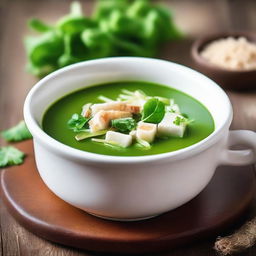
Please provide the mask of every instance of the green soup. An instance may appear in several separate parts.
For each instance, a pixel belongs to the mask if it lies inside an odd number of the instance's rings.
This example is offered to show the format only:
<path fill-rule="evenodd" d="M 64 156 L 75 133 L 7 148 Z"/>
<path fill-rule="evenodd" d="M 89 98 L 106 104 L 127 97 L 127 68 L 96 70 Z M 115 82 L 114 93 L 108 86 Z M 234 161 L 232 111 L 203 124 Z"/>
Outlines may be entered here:
<path fill-rule="evenodd" d="M 116 83 L 112 83 L 90 87 L 72 93 L 60 99 L 51 105 L 44 115 L 42 123 L 43 130 L 49 135 L 60 142 L 77 149 L 98 154 L 118 156 L 137 156 L 150 155 L 170 152 L 190 146 L 202 140 L 211 134 L 214 130 L 214 121 L 209 111 L 198 101 L 184 93 L 172 88 L 166 86 L 145 82 L 120 82 Z M 103 103 L 98 98 L 99 95 L 103 95 L 110 98 L 114 99 L 120 94 L 122 89 L 133 91 L 140 89 L 150 96 L 158 96 L 170 98 L 173 98 L 180 108 L 181 112 L 187 116 L 190 120 L 194 120 L 188 126 L 183 138 L 171 137 L 167 139 L 165 138 L 157 138 L 150 149 L 146 150 L 139 148 L 134 145 L 126 148 L 113 148 L 94 142 L 89 139 L 81 141 L 76 141 L 74 137 L 74 131 L 67 129 L 67 122 L 72 114 L 81 112 L 81 108 L 84 104 L 89 102 L 94 103 Z"/>

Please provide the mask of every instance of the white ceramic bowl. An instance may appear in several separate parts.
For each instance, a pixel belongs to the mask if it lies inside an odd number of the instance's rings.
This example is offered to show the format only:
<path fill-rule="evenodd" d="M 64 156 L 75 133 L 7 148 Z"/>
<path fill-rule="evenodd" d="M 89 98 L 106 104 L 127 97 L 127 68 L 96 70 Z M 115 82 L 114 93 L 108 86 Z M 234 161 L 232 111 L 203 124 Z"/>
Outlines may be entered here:
<path fill-rule="evenodd" d="M 187 67 L 166 61 L 153 59 L 130 57 L 121 57 L 119 58 L 109 58 L 89 61 L 73 65 L 59 70 L 49 75 L 37 83 L 29 93 L 26 99 L 24 109 L 25 121 L 33 136 L 36 162 L 41 177 L 47 186 L 59 197 L 69 203 L 92 214 L 106 218 L 122 220 L 136 220 L 152 217 L 171 210 L 178 207 L 192 199 L 204 189 L 211 179 L 217 166 L 221 164 L 241 165 L 255 162 L 256 134 L 251 131 L 228 131 L 232 118 L 232 108 L 228 97 L 218 85 L 203 75 Z M 59 142 L 47 135 L 41 128 L 42 117 L 49 105 L 61 97 L 80 88 L 110 82 L 127 80 L 134 81 L 149 81 L 173 87 L 192 96 L 206 106 L 213 116 L 216 128 L 212 134 L 200 142 L 186 148 L 173 152 L 147 156 L 131 157 L 108 156 L 81 151 L 70 147 Z M 242 150 L 238 151 L 228 150 L 229 146 L 243 143 L 254 150 Z"/>

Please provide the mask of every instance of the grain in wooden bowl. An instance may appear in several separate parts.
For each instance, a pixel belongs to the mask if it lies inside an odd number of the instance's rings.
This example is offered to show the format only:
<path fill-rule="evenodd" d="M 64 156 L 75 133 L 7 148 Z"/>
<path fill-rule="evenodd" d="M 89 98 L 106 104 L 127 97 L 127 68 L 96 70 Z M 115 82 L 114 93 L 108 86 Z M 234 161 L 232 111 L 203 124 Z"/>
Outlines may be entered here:
<path fill-rule="evenodd" d="M 215 81 L 225 89 L 240 90 L 256 89 L 256 66 L 254 53 L 254 43 L 256 45 L 256 35 L 248 32 L 241 32 L 239 33 L 226 33 L 209 35 L 196 40 L 192 46 L 191 51 L 191 55 L 196 69 L 203 73 Z M 237 49 L 240 53 L 235 52 Z M 245 56 L 249 54 L 249 58 Z"/>

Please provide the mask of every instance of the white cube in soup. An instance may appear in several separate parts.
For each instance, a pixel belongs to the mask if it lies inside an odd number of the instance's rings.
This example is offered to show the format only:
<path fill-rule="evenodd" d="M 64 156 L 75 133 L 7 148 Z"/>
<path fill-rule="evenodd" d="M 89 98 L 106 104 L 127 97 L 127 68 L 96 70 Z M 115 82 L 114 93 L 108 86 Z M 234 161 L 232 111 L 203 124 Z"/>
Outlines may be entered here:
<path fill-rule="evenodd" d="M 129 135 L 131 135 L 133 140 L 137 139 L 136 138 L 136 130 L 133 130 L 129 132 Z"/>
<path fill-rule="evenodd" d="M 157 131 L 157 125 L 152 123 L 146 123 L 141 121 L 140 123 L 139 121 L 137 128 L 136 135 L 138 139 L 144 140 L 150 143 L 154 141 Z"/>
<path fill-rule="evenodd" d="M 170 136 L 183 137 L 186 128 L 186 124 L 183 122 L 182 121 L 179 125 L 175 124 L 175 121 L 177 117 L 180 118 L 184 118 L 183 116 L 176 113 L 166 113 L 164 117 L 160 123 L 158 124 L 157 133 L 160 136 Z"/>
<path fill-rule="evenodd" d="M 130 135 L 117 132 L 112 131 L 108 131 L 106 134 L 105 140 L 108 142 L 114 142 L 123 147 L 127 147 L 131 145 L 132 143 L 132 136 Z"/>

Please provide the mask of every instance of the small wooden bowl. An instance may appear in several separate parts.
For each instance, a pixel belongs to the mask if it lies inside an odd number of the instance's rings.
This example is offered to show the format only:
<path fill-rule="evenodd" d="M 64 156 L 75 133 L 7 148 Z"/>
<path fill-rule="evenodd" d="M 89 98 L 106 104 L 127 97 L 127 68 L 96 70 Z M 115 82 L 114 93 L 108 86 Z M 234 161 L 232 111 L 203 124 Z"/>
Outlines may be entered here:
<path fill-rule="evenodd" d="M 192 58 L 195 64 L 195 68 L 218 83 L 221 86 L 226 89 L 241 90 L 252 89 L 256 89 L 256 70 L 251 70 L 241 71 L 224 69 L 224 68 L 216 66 L 201 56 L 200 53 L 204 47 L 212 41 L 223 38 L 232 37 L 238 38 L 239 37 L 245 37 L 249 41 L 256 43 L 256 34 L 251 33 L 247 32 L 240 32 L 235 33 L 225 33 L 210 35 L 201 38 L 195 41 L 192 46 L 191 51 Z"/>

